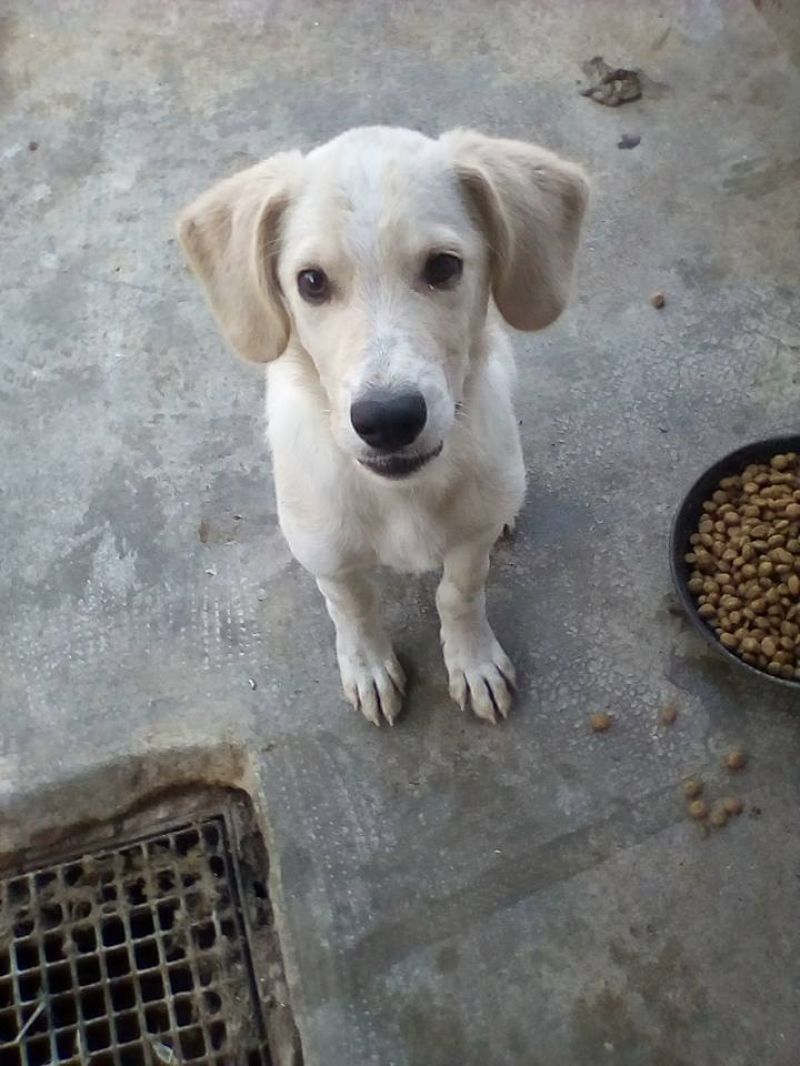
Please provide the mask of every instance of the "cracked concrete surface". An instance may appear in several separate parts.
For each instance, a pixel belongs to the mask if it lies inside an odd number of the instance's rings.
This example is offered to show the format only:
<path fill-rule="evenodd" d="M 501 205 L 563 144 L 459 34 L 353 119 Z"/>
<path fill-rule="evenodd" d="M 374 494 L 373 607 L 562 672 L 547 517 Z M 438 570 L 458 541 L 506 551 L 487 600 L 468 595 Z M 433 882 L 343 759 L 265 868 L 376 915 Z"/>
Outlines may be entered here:
<path fill-rule="evenodd" d="M 800 722 L 792 695 L 731 672 L 675 614 L 666 561 L 667 524 L 682 491 L 704 465 L 741 442 L 798 425 L 800 358 L 800 73 L 772 29 L 745 0 L 403 3 L 162 2 L 10 2 L 0 20 L 0 241 L 0 544 L 0 851 L 123 808 L 151 789 L 200 779 L 247 786 L 261 809 L 273 857 L 272 883 L 307 1061 L 311 1066 L 594 1065 L 792 1066 L 800 1060 L 797 802 Z M 340 701 L 329 622 L 311 581 L 292 561 L 278 533 L 262 434 L 262 375 L 228 355 L 170 237 L 175 211 L 215 179 L 283 147 L 308 146 L 348 126 L 377 120 L 435 131 L 463 123 L 538 141 L 586 163 L 595 189 L 575 299 L 563 322 L 541 336 L 519 336 L 519 405 L 531 490 L 514 540 L 497 548 L 489 595 L 491 616 L 522 677 L 522 696 L 508 725 L 494 730 L 460 716 L 447 699 L 430 580 L 386 579 L 386 611 L 401 652 L 414 667 L 410 711 L 395 731 L 376 731 Z M 705 841 L 685 818 L 679 783 L 689 772 L 745 799 L 751 812 Z M 644 98 L 612 111 L 580 97 L 581 62 L 594 54 L 645 71 Z M 719 757 L 733 742 L 745 745 L 751 764 L 731 785 Z M 592 735 L 586 718 L 600 708 L 616 716 L 609 734 Z M 673 698 L 681 711 L 671 729 L 658 725 L 658 708 Z M 621 135 L 642 136 L 635 150 L 618 150 Z M 657 288 L 667 295 L 660 313 L 647 300 Z"/>

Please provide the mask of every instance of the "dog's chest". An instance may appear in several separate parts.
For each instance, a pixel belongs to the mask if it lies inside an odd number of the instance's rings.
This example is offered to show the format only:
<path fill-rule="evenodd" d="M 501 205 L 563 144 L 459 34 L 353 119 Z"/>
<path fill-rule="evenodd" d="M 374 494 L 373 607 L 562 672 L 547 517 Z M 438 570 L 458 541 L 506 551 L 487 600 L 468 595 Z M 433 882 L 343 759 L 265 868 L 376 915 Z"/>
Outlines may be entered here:
<path fill-rule="evenodd" d="M 443 560 L 446 544 L 446 531 L 427 508 L 411 499 L 402 499 L 385 504 L 377 513 L 379 517 L 377 522 L 375 512 L 364 531 L 370 543 L 370 547 L 378 562 L 397 571 L 408 573 L 419 573 L 438 568 Z"/>

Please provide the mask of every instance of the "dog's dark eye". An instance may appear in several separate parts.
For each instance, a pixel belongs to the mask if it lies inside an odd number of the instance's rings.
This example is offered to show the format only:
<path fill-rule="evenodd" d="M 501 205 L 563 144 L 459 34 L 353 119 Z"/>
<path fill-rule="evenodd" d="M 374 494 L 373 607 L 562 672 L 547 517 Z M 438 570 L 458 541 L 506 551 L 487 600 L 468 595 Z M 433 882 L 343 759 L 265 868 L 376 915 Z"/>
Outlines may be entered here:
<path fill-rule="evenodd" d="M 451 253 L 437 253 L 429 257 L 425 265 L 423 276 L 426 284 L 432 288 L 446 288 L 456 283 L 461 276 L 463 267 L 463 263 L 461 259 Z"/>
<path fill-rule="evenodd" d="M 298 289 L 302 297 L 307 301 L 313 303 L 320 303 L 328 298 L 330 291 L 330 282 L 324 271 L 316 267 L 312 267 L 299 272 L 297 279 Z"/>

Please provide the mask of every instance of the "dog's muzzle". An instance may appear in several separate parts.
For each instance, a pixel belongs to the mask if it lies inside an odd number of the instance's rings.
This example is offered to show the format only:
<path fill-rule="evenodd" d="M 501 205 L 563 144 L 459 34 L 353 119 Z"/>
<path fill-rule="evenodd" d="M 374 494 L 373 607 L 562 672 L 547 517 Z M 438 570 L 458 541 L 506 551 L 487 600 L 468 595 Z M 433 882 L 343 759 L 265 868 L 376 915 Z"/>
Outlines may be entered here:
<path fill-rule="evenodd" d="M 420 470 L 441 453 L 443 448 L 443 442 L 438 447 L 429 453 L 420 455 L 406 455 L 400 454 L 383 456 L 367 459 L 360 459 L 359 462 L 366 468 L 377 475 L 390 479 L 397 480 L 407 478 Z"/>

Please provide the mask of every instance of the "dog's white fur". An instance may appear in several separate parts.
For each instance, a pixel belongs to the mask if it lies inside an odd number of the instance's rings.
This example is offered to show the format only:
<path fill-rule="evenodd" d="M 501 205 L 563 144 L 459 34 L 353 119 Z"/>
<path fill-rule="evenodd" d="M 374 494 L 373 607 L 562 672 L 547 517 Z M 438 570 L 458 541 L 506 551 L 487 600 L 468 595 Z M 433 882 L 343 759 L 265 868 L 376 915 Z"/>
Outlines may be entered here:
<path fill-rule="evenodd" d="M 434 140 L 412 131 L 380 127 L 353 130 L 306 154 L 282 153 L 213 187 L 181 215 L 179 237 L 227 338 L 248 359 L 269 363 L 267 414 L 281 528 L 296 559 L 315 576 L 335 626 L 337 653 L 345 695 L 371 722 L 394 721 L 401 708 L 405 678 L 380 620 L 368 571 L 378 564 L 413 572 L 444 567 L 436 597 L 452 698 L 487 720 L 508 714 L 514 671 L 486 619 L 484 587 L 491 548 L 505 524 L 512 524 L 523 500 L 525 475 L 513 402 L 514 363 L 496 310 L 516 329 L 540 329 L 558 317 L 566 300 L 588 188 L 579 168 L 535 146 L 457 130 Z M 371 389 L 420 391 L 429 412 L 422 434 L 406 451 L 417 457 L 442 452 L 403 480 L 389 480 L 362 465 L 372 451 L 351 427 L 350 404 Z M 444 291 L 426 286 L 421 276 L 430 253 L 456 254 L 464 263 L 459 283 Z M 327 302 L 310 305 L 298 293 L 298 273 L 313 267 L 325 270 L 333 289 Z"/>

